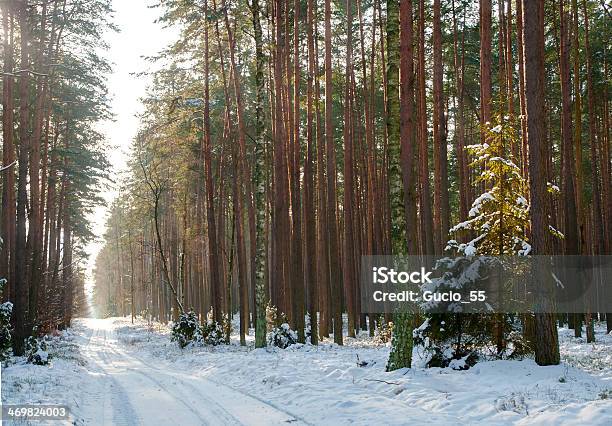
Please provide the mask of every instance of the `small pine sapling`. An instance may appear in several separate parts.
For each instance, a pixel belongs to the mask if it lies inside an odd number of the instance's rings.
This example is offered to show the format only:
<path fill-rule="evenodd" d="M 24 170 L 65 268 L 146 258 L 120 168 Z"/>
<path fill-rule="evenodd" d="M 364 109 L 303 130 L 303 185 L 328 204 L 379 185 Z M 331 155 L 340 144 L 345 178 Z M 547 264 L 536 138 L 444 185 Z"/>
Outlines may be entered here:
<path fill-rule="evenodd" d="M 426 290 L 444 291 L 450 288 L 463 290 L 475 284 L 485 273 L 498 265 L 496 256 L 526 256 L 532 251 L 526 236 L 529 225 L 529 204 L 527 200 L 527 184 L 514 160 L 511 147 L 519 142 L 517 132 L 518 124 L 512 115 L 497 114 L 492 122 L 485 125 L 486 137 L 483 143 L 468 146 L 467 150 L 474 159 L 470 167 L 480 173 L 475 182 L 481 184 L 486 190 L 472 202 L 468 220 L 455 225 L 449 231 L 457 237 L 448 242 L 445 250 L 462 256 L 454 259 L 446 258 L 439 261 L 437 268 L 443 272 L 442 277 Z M 429 315 L 424 323 L 414 331 L 415 343 L 424 347 L 431 354 L 427 366 L 448 367 L 456 369 L 466 369 L 475 364 L 482 353 L 489 349 L 493 340 L 496 347 L 495 357 L 518 356 L 527 351 L 514 318 L 508 315 L 462 314 L 463 308 L 448 302 L 441 310 L 439 305 L 436 310 L 450 313 Z M 468 241 L 459 242 L 463 238 Z"/>
<path fill-rule="evenodd" d="M 181 348 L 202 342 L 202 330 L 200 326 L 197 314 L 191 311 L 181 313 L 178 320 L 172 325 L 172 341 L 177 341 L 177 342 Z"/>
<path fill-rule="evenodd" d="M 220 323 L 214 320 L 214 316 L 212 306 L 209 312 L 208 312 L 206 321 L 202 328 L 202 335 L 204 343 L 208 345 L 215 346 L 226 343 L 230 343 L 226 339 L 226 337 L 229 333 L 226 327 L 230 327 L 230 322 L 224 315 L 224 324 L 220 324 Z"/>
<path fill-rule="evenodd" d="M 517 125 L 510 115 L 497 114 L 493 125 L 486 126 L 487 135 L 486 142 L 468 146 L 467 150 L 475 159 L 470 165 L 473 169 L 482 171 L 474 183 L 483 183 L 486 190 L 473 201 L 469 214 L 469 219 L 456 225 L 450 229 L 450 234 L 465 235 L 477 235 L 463 244 L 453 240 L 448 241 L 446 251 L 454 249 L 459 253 L 468 256 L 479 254 L 490 256 L 515 255 L 528 255 L 532 248 L 527 241 L 526 232 L 529 227 L 529 205 L 527 199 L 527 183 L 520 173 L 520 169 L 515 163 L 510 147 L 519 142 L 516 131 Z"/>
<path fill-rule="evenodd" d="M 35 337 L 38 333 L 37 327 L 34 327 L 32 331 L 32 335 L 25 339 L 24 345 L 25 353 L 27 357 L 27 362 L 32 364 L 39 365 L 45 365 L 49 364 L 51 357 L 48 351 L 47 343 L 45 337 Z"/>
<path fill-rule="evenodd" d="M 288 323 L 284 322 L 278 326 L 273 328 L 271 332 L 268 333 L 267 338 L 268 346 L 274 346 L 279 348 L 284 349 L 294 344 L 298 343 L 298 336 L 296 332 L 290 328 Z"/>

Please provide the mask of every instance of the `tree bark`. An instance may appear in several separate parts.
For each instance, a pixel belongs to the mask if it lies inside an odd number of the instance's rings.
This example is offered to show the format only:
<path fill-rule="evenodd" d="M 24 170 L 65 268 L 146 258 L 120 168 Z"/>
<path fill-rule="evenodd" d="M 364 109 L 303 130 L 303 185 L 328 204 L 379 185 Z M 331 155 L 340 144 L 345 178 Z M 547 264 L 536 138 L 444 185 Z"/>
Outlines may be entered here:
<path fill-rule="evenodd" d="M 537 254 L 548 254 L 550 249 L 548 226 L 547 190 L 546 188 L 547 176 L 546 172 L 547 144 L 545 128 L 545 116 L 544 103 L 545 99 L 544 82 L 544 49 L 543 0 L 523 0 L 522 6 L 523 12 L 523 43 L 525 63 L 525 92 L 527 119 L 527 136 L 529 147 L 530 203 L 532 253 Z M 538 365 L 556 365 L 560 362 L 557 330 L 554 315 L 544 307 L 543 313 L 535 313 L 535 357 Z M 546 286 L 551 285 L 549 276 L 541 285 Z"/>
<path fill-rule="evenodd" d="M 421 252 L 426 255 L 434 254 L 433 224 L 433 220 L 431 208 L 431 194 L 429 177 L 427 115 L 425 73 L 425 7 L 424 0 L 420 0 L 419 7 L 419 38 L 418 61 L 418 113 L 419 127 L 418 131 L 419 139 L 419 167 L 420 192 L 421 224 L 422 245 Z"/>
<path fill-rule="evenodd" d="M 4 64 L 3 68 L 4 74 L 2 78 L 3 86 L 2 104 L 3 108 L 2 121 L 3 130 L 2 201 L 2 210 L 0 235 L 2 242 L 0 249 L 0 277 L 5 278 L 9 281 L 5 287 L 3 296 L 4 300 L 13 300 L 15 276 L 16 220 L 15 180 L 16 158 L 14 139 L 14 79 L 12 75 L 13 71 L 13 38 L 12 17 L 13 11 L 10 2 L 2 2 L 3 24 L 3 50 Z"/>
<path fill-rule="evenodd" d="M 414 165 L 416 148 L 414 110 L 414 84 L 413 61 L 413 13 L 411 0 L 402 0 L 400 7 L 400 48 L 402 52 L 400 66 L 401 90 L 401 102 L 400 109 L 401 121 L 400 125 L 403 183 L 404 202 L 406 218 L 408 243 L 408 254 L 415 256 L 418 252 L 416 202 L 416 191 Z M 413 341 L 413 319 L 409 314 L 399 312 L 394 314 L 393 346 L 386 369 L 390 371 L 400 368 L 411 368 Z"/>
<path fill-rule="evenodd" d="M 402 180 L 400 135 L 400 98 L 399 69 L 400 61 L 399 0 L 387 0 L 386 47 L 387 51 L 386 60 L 386 124 L 389 168 L 387 176 L 389 183 L 389 190 L 391 214 L 391 229 L 392 249 L 393 253 L 400 254 L 406 252 L 406 220 L 404 206 L 404 198 Z"/>
<path fill-rule="evenodd" d="M 442 41 L 440 0 L 434 0 L 433 7 L 433 94 L 434 100 L 433 111 L 434 175 L 434 244 L 436 254 L 442 254 L 445 245 L 448 238 L 448 232 L 450 228 L 450 210 L 448 189 L 449 185 L 448 178 L 448 166 L 445 124 L 443 80 Z"/>
<path fill-rule="evenodd" d="M 32 136 L 30 141 L 31 155 L 29 175 L 30 175 L 30 207 L 28 229 L 27 249 L 28 255 L 31 259 L 29 269 L 30 285 L 29 302 L 30 321 L 36 324 L 39 286 L 42 272 L 42 234 L 40 218 L 41 197 L 40 178 L 40 169 L 42 134 L 44 119 L 44 113 L 43 109 L 46 101 L 47 91 L 47 83 L 44 76 L 38 76 L 37 95 L 34 107 Z M 47 6 L 48 0 L 44 0 L 42 5 L 39 48 L 34 65 L 39 71 L 43 71 L 46 26 L 47 16 Z"/>
<path fill-rule="evenodd" d="M 237 248 L 239 272 L 240 310 L 240 317 L 241 345 L 247 345 L 245 336 L 248 332 L 249 301 L 248 294 L 248 279 L 246 261 L 246 246 L 244 236 L 244 214 L 243 205 L 245 198 L 242 187 L 250 188 L 250 172 L 245 159 L 246 155 L 246 126 L 244 120 L 244 110 L 242 100 L 242 92 L 235 57 L 235 44 L 234 33 L 230 24 L 225 0 L 223 0 L 223 5 L 226 29 L 228 36 L 228 42 L 230 46 L 230 72 L 236 104 L 236 115 L 238 123 L 238 135 L 239 143 L 237 157 L 235 164 L 236 169 L 234 202 L 237 224 Z M 252 208 L 249 195 L 247 199 L 247 216 L 251 216 Z"/>
<path fill-rule="evenodd" d="M 278 285 L 282 293 L 282 300 L 286 302 L 289 286 L 289 241 L 288 236 L 290 232 L 289 219 L 289 189 L 287 164 L 288 160 L 286 145 L 286 137 L 285 124 L 283 118 L 283 68 L 285 37 L 284 25 L 285 19 L 284 0 L 275 0 L 276 36 L 274 71 L 275 103 L 274 157 L 274 187 L 275 195 L 273 201 L 272 234 L 274 239 L 273 270 L 272 281 Z M 286 308 L 283 303 L 280 308 Z"/>
<path fill-rule="evenodd" d="M 293 156 L 290 160 L 292 164 L 291 179 L 292 183 L 291 194 L 291 208 L 292 226 L 291 241 L 293 304 L 292 308 L 294 316 L 294 322 L 300 344 L 305 342 L 304 323 L 305 319 L 304 314 L 304 277 L 302 223 L 302 212 L 300 192 L 300 160 L 301 156 L 300 135 L 300 53 L 299 49 L 300 25 L 300 0 L 294 0 L 293 65 Z"/>
<path fill-rule="evenodd" d="M 351 106 L 351 76 L 353 71 L 352 56 L 352 43 L 353 9 L 352 0 L 346 0 L 347 20 L 347 50 L 345 70 L 344 115 L 344 205 L 344 242 L 343 265 L 343 278 L 348 316 L 348 337 L 355 337 L 355 326 L 356 304 L 354 287 L 356 278 L 355 273 L 355 243 L 354 238 L 356 234 L 353 228 L 354 214 L 354 167 L 354 151 L 353 128 Z"/>
<path fill-rule="evenodd" d="M 265 182 L 264 178 L 265 158 L 265 119 L 263 106 L 265 93 L 264 71 L 265 61 L 263 50 L 263 38 L 260 15 L 260 5 L 259 0 L 253 0 L 251 6 L 255 44 L 255 56 L 256 116 L 255 159 L 254 180 L 256 192 L 255 197 L 256 228 L 255 279 L 256 304 L 255 308 L 256 347 L 264 347 L 266 343 L 265 310 L 268 297 L 265 292 L 265 271 L 266 265 L 264 232 L 266 211 L 265 202 Z"/>
<path fill-rule="evenodd" d="M 459 60 L 459 54 L 457 20 L 455 4 L 455 0 L 452 0 L 453 24 L 453 51 L 455 82 L 455 87 L 457 103 L 457 109 L 455 113 L 455 122 L 456 128 L 455 132 L 456 146 L 457 168 L 459 183 L 459 217 L 462 222 L 468 219 L 469 189 L 469 175 L 467 155 L 465 151 L 465 132 L 464 109 L 464 73 L 465 51 L 465 38 L 464 31 L 462 31 L 461 50 L 461 63 Z"/>
<path fill-rule="evenodd" d="M 564 192 L 563 196 L 564 206 L 564 239 L 566 255 L 579 255 L 578 227 L 574 178 L 575 174 L 575 164 L 572 160 L 574 153 L 574 149 L 572 137 L 572 114 L 569 60 L 570 48 L 570 37 L 568 23 L 568 14 L 565 4 L 565 0 L 559 0 L 560 28 L 560 46 L 559 65 L 562 102 L 562 124 L 561 128 L 562 140 L 563 162 L 564 170 L 562 171 Z"/>
<path fill-rule="evenodd" d="M 332 41 L 331 22 L 331 0 L 325 0 L 325 131 L 327 158 L 327 205 L 328 247 L 329 279 L 331 291 L 331 303 L 334 333 L 334 342 L 343 345 L 342 322 L 342 306 L 341 275 L 338 264 L 339 254 L 337 221 L 336 174 L 336 158 L 334 136 L 333 132 L 334 126 L 332 115 L 333 102 L 333 88 L 332 50 L 331 45 Z"/>
<path fill-rule="evenodd" d="M 221 320 L 221 313 L 220 292 L 219 288 L 220 280 L 219 258 L 217 240 L 217 232 L 215 210 L 215 191 L 213 178 L 210 115 L 210 98 L 209 79 L 205 77 L 203 126 L 204 130 L 204 167 L 207 202 L 207 229 L 209 264 L 209 280 L 211 288 L 211 295 L 214 319 L 219 323 Z M 204 70 L 205 76 L 209 76 L 209 26 L 204 24 Z M 208 5 L 207 1 L 204 2 L 206 10 Z"/>
<path fill-rule="evenodd" d="M 315 102 L 315 110 L 317 118 L 317 190 L 318 194 L 317 221 L 317 280 L 319 284 L 319 307 L 321 315 L 319 327 L 319 333 L 321 337 L 328 337 L 329 333 L 331 316 L 331 295 L 329 269 L 329 262 L 328 241 L 327 236 L 328 228 L 326 174 L 326 169 L 324 127 L 320 109 L 320 102 Z M 315 36 L 315 67 L 318 76 L 318 48 L 317 39 Z M 315 81 L 315 92 L 318 98 L 321 92 L 318 77 Z"/>
<path fill-rule="evenodd" d="M 491 122 L 492 82 L 491 72 L 492 66 L 491 47 L 492 43 L 491 17 L 492 9 L 491 0 L 480 0 L 480 92 L 480 106 L 481 112 L 480 116 L 481 126 Z M 483 128 L 481 131 L 481 142 L 484 142 L 486 133 Z"/>
<path fill-rule="evenodd" d="M 525 179 L 529 179 L 528 164 L 528 157 L 527 126 L 527 119 L 525 95 L 525 71 L 524 50 L 522 34 L 523 34 L 523 23 L 522 0 L 516 0 L 517 43 L 518 59 L 519 81 L 519 97 L 520 111 L 521 133 L 521 170 L 522 174 Z"/>
<path fill-rule="evenodd" d="M 578 8 L 577 0 L 572 0 L 571 5 L 572 16 L 571 19 L 572 24 L 571 29 L 573 36 L 572 40 L 573 60 L 574 118 L 573 120 L 574 126 L 575 164 L 576 177 L 575 184 L 576 207 L 577 213 L 579 247 L 580 253 L 586 253 L 586 247 L 584 197 L 583 185 L 584 179 L 582 153 L 582 110 L 581 87 L 580 62 L 580 52 Z"/>
<path fill-rule="evenodd" d="M 26 211 L 28 202 L 27 189 L 27 178 L 29 163 L 30 140 L 29 135 L 29 121 L 30 107 L 28 103 L 29 97 L 29 73 L 22 71 L 19 75 L 19 135 L 20 143 L 18 159 L 17 211 L 15 257 L 14 300 L 13 320 L 14 326 L 14 351 L 16 355 L 22 355 L 24 348 L 24 339 L 30 335 L 29 289 L 28 272 L 29 261 L 26 244 Z M 29 67 L 29 26 L 27 20 L 27 1 L 21 1 L 18 6 L 18 17 L 21 36 L 21 69 L 26 71 Z"/>
<path fill-rule="evenodd" d="M 307 8 L 307 38 L 308 60 L 307 85 L 307 116 L 306 133 L 307 143 L 303 182 L 304 211 L 305 261 L 305 282 L 308 290 L 310 323 L 310 344 L 318 345 L 318 285 L 316 273 L 316 230 L 316 221 L 314 201 L 315 192 L 314 163 L 316 133 L 314 119 L 314 81 L 316 74 L 314 40 L 313 29 L 316 4 L 315 0 L 308 0 Z"/>

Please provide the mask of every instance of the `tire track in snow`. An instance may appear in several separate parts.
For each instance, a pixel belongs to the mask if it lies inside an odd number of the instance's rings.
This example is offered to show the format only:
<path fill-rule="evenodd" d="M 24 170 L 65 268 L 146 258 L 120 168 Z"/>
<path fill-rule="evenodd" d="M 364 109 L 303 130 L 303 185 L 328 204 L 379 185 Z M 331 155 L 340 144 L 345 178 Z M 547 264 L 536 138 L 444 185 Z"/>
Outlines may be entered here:
<path fill-rule="evenodd" d="M 198 425 L 219 424 L 236 425 L 241 423 L 221 407 L 206 399 L 199 400 L 185 392 L 174 382 L 178 380 L 170 375 L 163 375 L 169 379 L 158 379 L 159 372 L 149 368 L 129 355 L 116 349 L 113 331 L 99 328 L 94 325 L 93 337 L 83 351 L 90 361 L 99 368 L 104 375 L 109 378 L 110 384 L 105 387 L 101 416 L 94 423 L 110 424 L 108 419 L 112 416 L 112 424 L 123 424 L 127 425 L 140 424 L 168 424 L 172 421 L 182 425 Z M 171 410 L 172 414 L 164 421 L 154 413 L 160 414 L 160 408 L 167 415 Z M 137 412 L 141 414 L 144 421 L 138 418 Z M 97 399 L 103 399 L 99 394 Z"/>
<path fill-rule="evenodd" d="M 129 356 L 135 358 L 150 369 L 158 373 L 168 375 L 175 378 L 182 377 L 181 382 L 198 394 L 204 399 L 216 405 L 220 406 L 216 401 L 212 400 L 193 384 L 191 382 L 199 383 L 208 382 L 214 385 L 220 389 L 225 389 L 231 393 L 235 393 L 240 394 L 235 396 L 252 399 L 260 403 L 274 412 L 279 412 L 287 416 L 286 423 L 292 423 L 310 425 L 310 423 L 304 419 L 269 401 L 241 390 L 207 377 L 198 376 L 197 378 L 180 372 L 174 372 L 170 375 L 164 370 L 151 364 L 144 359 L 134 354 L 129 354 Z"/>
<path fill-rule="evenodd" d="M 221 405 L 207 396 L 194 386 L 188 382 L 179 378 L 177 374 L 170 374 L 170 373 L 152 366 L 140 358 L 121 349 L 117 346 L 113 345 L 109 345 L 109 349 L 119 356 L 129 359 L 132 363 L 140 364 L 137 369 L 132 370 L 132 371 L 145 377 L 150 380 L 180 401 L 191 411 L 198 416 L 210 417 L 210 410 L 216 416 L 212 421 L 222 419 L 225 425 L 238 425 L 242 424 L 239 420 Z M 194 399 L 189 393 L 184 391 L 182 387 L 188 388 L 195 393 L 200 397 Z M 209 409 L 203 413 L 197 407 L 205 407 Z M 166 378 L 166 381 L 154 378 L 161 375 Z M 185 404 L 184 399 L 190 399 L 191 405 Z M 112 341 L 118 343 L 118 339 L 114 338 Z M 202 402 L 210 404 L 202 406 Z M 171 387 L 174 393 L 170 391 Z M 181 386 L 176 382 L 179 381 Z"/>
<path fill-rule="evenodd" d="M 163 391 L 173 399 L 178 405 L 182 405 L 186 410 L 190 412 L 202 422 L 202 424 L 209 424 L 203 417 L 200 411 L 196 409 L 199 401 L 189 401 L 193 404 L 189 404 L 184 400 L 189 398 L 189 395 L 182 392 L 171 385 L 156 378 L 151 374 L 147 374 L 144 370 L 143 366 L 136 366 L 132 360 L 129 372 L 131 374 L 136 374 L 147 381 L 153 384 L 158 390 Z M 216 414 L 216 417 L 222 418 L 225 424 L 238 424 L 229 413 L 222 413 L 213 410 L 213 414 Z M 126 357 L 116 350 L 109 347 L 109 350 L 118 355 L 124 357 Z M 203 416 L 207 418 L 206 414 L 211 414 L 206 412 Z M 170 387 L 174 388 L 172 393 Z M 125 371 L 128 371 L 126 367 Z"/>
<path fill-rule="evenodd" d="M 168 391 L 167 387 L 154 378 L 142 373 L 138 365 L 134 365 L 133 361 L 118 353 L 112 348 L 112 341 L 104 329 L 104 347 L 97 353 L 110 369 L 109 374 L 115 377 L 114 382 L 125 396 L 124 400 L 129 402 L 130 396 L 137 401 L 139 396 L 144 396 L 144 401 L 139 401 L 142 408 L 147 409 L 146 413 L 141 409 L 141 413 L 146 420 L 143 424 L 147 425 L 160 420 L 151 408 L 159 409 L 164 406 L 166 414 L 172 410 L 173 414 L 167 418 L 176 421 L 180 424 L 207 424 L 198 412 L 196 411 L 179 396 Z M 121 419 L 128 425 L 135 424 L 130 420 L 136 417 L 135 407 L 131 407 L 131 412 L 123 412 Z M 145 394 L 152 389 L 157 389 L 158 393 L 151 395 Z M 138 391 L 146 391 L 142 395 L 138 395 Z M 184 407 L 185 410 L 177 410 L 178 407 Z M 142 381 L 144 377 L 146 384 Z"/>
<path fill-rule="evenodd" d="M 101 393 L 94 393 L 92 400 L 94 411 L 99 411 L 89 421 L 93 423 L 99 423 L 104 425 L 109 424 L 122 426 L 139 425 L 143 424 L 130 404 L 126 394 L 116 381 L 103 365 L 108 365 L 108 360 L 104 357 L 103 353 L 100 349 L 106 345 L 106 343 L 100 344 L 100 341 L 106 342 L 106 333 L 104 330 L 104 338 L 102 341 L 101 329 L 97 327 L 92 331 L 87 344 L 82 352 L 97 368 L 104 379 L 104 387 Z"/>
<path fill-rule="evenodd" d="M 92 374 L 100 374 L 104 382 L 102 386 L 98 385 L 86 400 L 89 404 L 85 424 L 141 425 L 158 424 L 200 425 L 283 424 L 310 424 L 299 417 L 267 401 L 203 376 L 189 375 L 170 365 L 155 366 L 122 347 L 113 325 L 105 321 L 92 320 L 83 324 L 82 337 L 82 353 L 92 366 Z"/>

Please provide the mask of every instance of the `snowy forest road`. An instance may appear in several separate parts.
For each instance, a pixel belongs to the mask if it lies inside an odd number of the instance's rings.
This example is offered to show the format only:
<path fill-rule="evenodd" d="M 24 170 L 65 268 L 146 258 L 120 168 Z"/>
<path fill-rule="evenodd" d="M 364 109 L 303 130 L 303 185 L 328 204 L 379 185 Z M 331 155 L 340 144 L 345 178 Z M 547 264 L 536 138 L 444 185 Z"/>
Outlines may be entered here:
<path fill-rule="evenodd" d="M 83 322 L 81 353 L 87 362 L 91 374 L 96 375 L 96 391 L 89 394 L 84 400 L 85 424 L 108 425 L 213 425 L 304 424 L 301 420 L 258 399 L 202 377 L 195 377 L 181 371 L 157 367 L 123 349 L 110 321 L 89 319 Z"/>

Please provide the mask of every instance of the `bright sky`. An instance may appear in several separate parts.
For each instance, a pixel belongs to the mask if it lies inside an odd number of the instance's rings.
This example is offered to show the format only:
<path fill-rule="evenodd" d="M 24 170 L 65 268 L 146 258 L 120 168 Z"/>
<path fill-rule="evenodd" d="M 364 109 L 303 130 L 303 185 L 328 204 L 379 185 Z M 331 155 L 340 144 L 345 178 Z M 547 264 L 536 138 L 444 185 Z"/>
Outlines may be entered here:
<path fill-rule="evenodd" d="M 112 0 L 115 12 L 114 22 L 121 32 L 108 34 L 107 39 L 111 49 L 104 54 L 113 64 L 113 72 L 108 81 L 109 89 L 112 100 L 112 109 L 115 116 L 115 121 L 103 123 L 101 129 L 112 147 L 108 154 L 109 160 L 113 168 L 111 174 L 118 183 L 121 171 L 125 169 L 131 142 L 137 131 L 138 125 L 137 113 L 142 112 L 139 100 L 145 93 L 148 79 L 129 74 L 147 70 L 151 67 L 143 58 L 157 53 L 176 37 L 176 33 L 170 29 L 164 29 L 161 24 L 154 23 L 160 12 L 156 9 L 147 8 L 156 0 Z M 97 237 L 97 241 L 89 244 L 87 251 L 90 256 L 88 266 L 88 286 L 90 290 L 93 284 L 91 275 L 95 262 L 96 256 L 103 244 L 102 237 L 108 212 L 107 207 L 117 195 L 116 188 L 103 188 L 101 195 L 107 200 L 106 205 L 97 208 L 91 218 L 93 230 Z"/>

